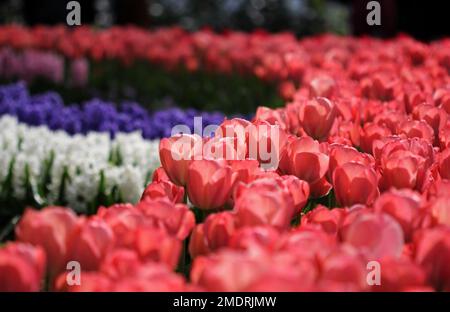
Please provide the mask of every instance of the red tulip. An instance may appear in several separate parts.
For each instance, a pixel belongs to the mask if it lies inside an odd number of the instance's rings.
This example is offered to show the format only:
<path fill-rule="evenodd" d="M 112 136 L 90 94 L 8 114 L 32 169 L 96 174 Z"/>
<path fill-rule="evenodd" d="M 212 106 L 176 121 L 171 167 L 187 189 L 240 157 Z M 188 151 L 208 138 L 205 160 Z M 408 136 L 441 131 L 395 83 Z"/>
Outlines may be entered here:
<path fill-rule="evenodd" d="M 380 260 L 380 276 L 381 274 L 380 285 L 374 285 L 370 287 L 372 291 L 393 292 L 414 290 L 415 289 L 426 289 L 426 275 L 424 270 L 419 266 L 409 260 L 389 258 Z"/>
<path fill-rule="evenodd" d="M 374 260 L 389 256 L 394 257 L 399 257 L 402 251 L 404 240 L 403 232 L 400 226 L 393 218 L 386 214 L 361 213 L 348 227 L 343 238 L 345 241 L 363 253 L 369 259 Z"/>
<path fill-rule="evenodd" d="M 208 248 L 213 251 L 228 245 L 230 238 L 236 229 L 235 224 L 234 215 L 228 211 L 224 212 L 212 214 L 207 217 L 204 223 L 204 233 Z"/>
<path fill-rule="evenodd" d="M 419 210 L 422 204 L 422 197 L 417 193 L 408 189 L 398 190 L 393 189 L 393 190 L 384 193 L 374 202 L 374 210 L 377 212 L 383 212 L 388 214 L 394 218 L 401 226 L 405 235 L 405 240 L 410 242 L 414 229 L 414 225 L 413 223 L 419 214 Z"/>
<path fill-rule="evenodd" d="M 188 195 L 191 202 L 198 208 L 207 210 L 212 209 L 216 209 L 224 206 L 227 201 L 230 197 L 231 193 L 236 177 L 233 173 L 231 167 L 227 165 L 225 161 L 217 160 L 198 160 L 192 162 L 188 169 L 187 184 L 186 186 Z"/>
<path fill-rule="evenodd" d="M 153 172 L 152 181 L 153 182 L 170 181 L 170 179 L 165 171 L 163 167 L 159 167 Z"/>
<path fill-rule="evenodd" d="M 138 253 L 141 259 L 145 261 L 152 261 L 164 263 L 171 268 L 175 268 L 178 263 L 181 250 L 181 242 L 177 239 L 169 235 L 164 228 L 157 228 L 150 226 L 140 226 L 135 233 L 135 249 Z"/>
<path fill-rule="evenodd" d="M 444 179 L 450 179 L 450 148 L 448 148 L 438 155 L 439 175 Z"/>
<path fill-rule="evenodd" d="M 207 257 L 196 257 L 193 263 L 190 275 L 192 282 L 204 288 L 209 291 L 242 291 L 253 283 L 261 274 L 267 266 L 266 254 L 257 255 L 253 255 L 237 251 L 224 250 L 218 253 L 214 253 Z"/>
<path fill-rule="evenodd" d="M 184 188 L 176 185 L 169 181 L 161 181 L 159 182 L 153 182 L 148 185 L 144 191 L 141 197 L 141 201 L 147 199 L 167 198 L 174 203 L 182 203 L 184 199 Z"/>
<path fill-rule="evenodd" d="M 381 188 L 386 189 L 390 187 L 394 187 L 399 189 L 404 188 L 416 189 L 420 190 L 423 183 L 425 162 L 423 158 L 410 152 L 400 150 L 390 154 L 390 158 L 382 166 L 383 171 L 381 183 Z"/>
<path fill-rule="evenodd" d="M 110 227 L 102 220 L 93 218 L 80 223 L 77 226 L 68 238 L 68 242 L 67 247 L 68 251 L 66 261 L 79 261 L 82 271 L 90 271 L 97 270 L 101 262 L 105 256 L 114 246 L 114 234 Z"/>
<path fill-rule="evenodd" d="M 253 124 L 247 128 L 247 143 L 248 149 L 247 158 L 256 159 L 260 162 L 262 168 L 269 170 L 273 170 L 277 168 L 280 160 L 280 154 L 289 139 L 288 133 L 282 129 L 279 125 L 271 125 L 269 122 L 261 120 L 257 120 L 251 123 Z"/>
<path fill-rule="evenodd" d="M 415 261 L 424 268 L 427 274 L 427 280 L 438 290 L 450 291 L 450 268 L 448 264 L 450 260 L 450 230 L 446 227 L 435 227 L 437 228 L 424 230 L 420 232 L 414 237 L 415 253 Z"/>
<path fill-rule="evenodd" d="M 348 246 L 343 245 L 342 247 L 334 251 L 321 261 L 321 281 L 323 284 L 342 285 L 339 287 L 349 287 L 355 290 L 361 291 L 368 287 L 366 280 L 367 272 L 364 261 L 358 253 L 356 249 L 351 248 Z"/>
<path fill-rule="evenodd" d="M 230 239 L 229 246 L 235 249 L 246 250 L 257 249 L 262 248 L 268 250 L 274 250 L 278 243 L 280 237 L 280 233 L 274 228 L 270 226 L 254 226 L 250 227 L 245 227 L 241 228 L 234 232 L 234 233 Z"/>
<path fill-rule="evenodd" d="M 390 130 L 386 127 L 373 123 L 366 123 L 361 130 L 360 137 L 360 146 L 362 150 L 366 153 L 372 153 L 373 146 L 375 141 L 382 139 L 392 134 Z"/>
<path fill-rule="evenodd" d="M 246 184 L 252 182 L 256 175 L 262 172 L 261 171 L 258 161 L 253 159 L 247 159 L 243 160 L 232 160 L 228 162 L 233 172 L 236 176 L 236 182 L 242 182 Z"/>
<path fill-rule="evenodd" d="M 414 108 L 413 115 L 414 119 L 419 120 L 423 120 L 433 129 L 435 134 L 438 134 L 440 130 L 444 127 L 446 123 L 448 118 L 447 113 L 444 109 L 433 106 L 435 105 L 429 104 L 424 103 Z"/>
<path fill-rule="evenodd" d="M 184 204 L 175 204 L 164 198 L 160 198 L 156 200 L 147 199 L 142 201 L 137 205 L 137 209 L 143 212 L 143 215 L 147 217 L 157 224 L 161 224 L 172 235 L 176 236 L 178 239 L 183 240 L 188 236 L 195 225 L 195 217 L 192 211 Z"/>
<path fill-rule="evenodd" d="M 318 142 L 308 137 L 303 137 L 293 141 L 287 145 L 282 153 L 279 168 L 285 173 L 294 175 L 301 179 L 306 181 L 311 184 L 318 181 L 326 175 L 328 168 L 329 158 L 326 154 L 322 152 L 321 148 Z"/>
<path fill-rule="evenodd" d="M 303 128 L 307 134 L 315 139 L 319 140 L 323 140 L 327 138 L 334 123 L 337 112 L 335 105 L 329 100 L 326 98 L 320 97 L 313 100 L 305 101 L 300 106 L 299 115 L 299 119 Z"/>
<path fill-rule="evenodd" d="M 430 210 L 431 214 L 438 224 L 442 224 L 445 225 L 450 226 L 450 196 L 444 196 L 435 199 L 430 202 L 429 205 L 428 209 Z"/>
<path fill-rule="evenodd" d="M 192 259 L 193 259 L 199 256 L 208 254 L 210 251 L 205 237 L 204 228 L 204 224 L 202 223 L 200 224 L 199 224 L 194 228 L 190 237 L 189 244 L 189 253 Z"/>
<path fill-rule="evenodd" d="M 309 84 L 310 95 L 313 97 L 328 97 L 328 98 L 333 96 L 336 90 L 336 82 L 331 77 L 327 76 L 320 76 L 311 80 Z"/>
<path fill-rule="evenodd" d="M 162 166 L 172 182 L 180 186 L 184 186 L 186 183 L 186 179 L 188 167 L 192 160 L 197 159 L 202 155 L 201 144 L 202 140 L 198 135 L 177 135 L 169 138 L 165 138 L 160 141 L 159 153 Z"/>
<path fill-rule="evenodd" d="M 281 181 L 284 186 L 288 191 L 293 199 L 296 213 L 300 213 L 306 204 L 310 193 L 310 188 L 307 182 L 299 179 L 297 177 L 290 175 L 281 175 Z"/>
<path fill-rule="evenodd" d="M 45 271 L 45 265 L 46 259 L 44 250 L 40 247 L 35 247 L 31 245 L 22 243 L 7 243 L 6 245 L 0 248 L 0 292 L 22 292 L 39 291 L 41 287 L 41 283 L 44 277 Z"/>
<path fill-rule="evenodd" d="M 57 273 L 64 269 L 66 265 L 66 260 L 69 250 L 67 245 L 67 241 L 72 232 L 75 228 L 78 219 L 72 210 L 62 207 L 47 207 L 40 211 L 31 209 L 27 209 L 21 219 L 16 229 L 16 236 L 19 241 L 26 242 L 42 247 L 46 253 L 48 265 L 48 269 L 51 274 Z"/>
<path fill-rule="evenodd" d="M 411 120 L 403 122 L 400 126 L 399 124 L 399 128 L 397 132 L 399 134 L 404 134 L 409 138 L 421 138 L 431 143 L 433 143 L 434 139 L 434 133 L 433 128 L 424 121 L 412 120 Z"/>
<path fill-rule="evenodd" d="M 371 205 L 378 196 L 379 194 L 377 176 L 374 169 L 358 163 L 350 162 L 336 168 L 333 174 L 333 185 L 337 202 L 342 206 L 350 206 L 356 204 L 362 204 Z"/>
<path fill-rule="evenodd" d="M 137 228 L 144 222 L 145 218 L 141 210 L 136 209 L 133 205 L 129 204 L 116 204 L 107 208 L 104 207 L 100 207 L 97 213 L 97 216 L 104 220 L 114 233 L 116 247 L 129 247 L 133 244 L 134 240 L 134 233 Z"/>
<path fill-rule="evenodd" d="M 239 226 L 271 225 L 283 229 L 288 227 L 295 212 L 294 202 L 292 196 L 288 191 L 280 186 L 278 181 L 273 179 L 266 179 L 262 180 L 258 180 L 248 185 L 238 185 L 235 194 L 235 200 L 234 211 L 236 214 L 236 221 Z"/>
<path fill-rule="evenodd" d="M 374 166 L 374 161 L 373 157 L 369 154 L 362 153 L 358 152 L 355 148 L 348 146 L 341 145 L 335 144 L 330 145 L 329 162 L 329 173 L 331 178 L 334 171 L 337 167 L 341 166 L 346 163 L 350 162 L 354 162 L 359 163 L 366 166 Z"/>
<path fill-rule="evenodd" d="M 302 225 L 311 224 L 317 224 L 322 227 L 323 231 L 331 235 L 338 235 L 339 228 L 340 228 L 346 213 L 346 209 L 331 209 L 321 205 L 319 205 L 302 217 L 301 222 Z"/>

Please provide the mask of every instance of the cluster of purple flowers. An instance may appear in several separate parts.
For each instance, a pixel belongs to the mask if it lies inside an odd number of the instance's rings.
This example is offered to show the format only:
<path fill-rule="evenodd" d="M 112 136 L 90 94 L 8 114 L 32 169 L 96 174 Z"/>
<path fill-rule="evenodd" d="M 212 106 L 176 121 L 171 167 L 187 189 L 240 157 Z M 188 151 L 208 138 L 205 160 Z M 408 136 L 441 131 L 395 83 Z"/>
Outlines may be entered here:
<path fill-rule="evenodd" d="M 118 132 L 129 132 L 140 130 L 144 138 L 152 139 L 170 136 L 173 126 L 181 124 L 186 125 L 193 131 L 195 116 L 201 116 L 203 126 L 211 124 L 220 124 L 225 118 L 224 114 L 219 112 L 201 112 L 194 109 L 166 108 L 151 113 L 137 103 L 133 102 L 123 102 L 119 105 L 97 99 L 93 99 L 80 104 L 65 105 L 60 95 L 54 92 L 47 92 L 42 94 L 30 95 L 25 83 L 16 83 L 0 87 L 0 116 L 6 114 L 16 116 L 20 122 L 30 125 L 46 125 L 53 130 L 63 130 L 71 134 L 86 133 L 91 131 L 108 132 L 113 136 Z"/>

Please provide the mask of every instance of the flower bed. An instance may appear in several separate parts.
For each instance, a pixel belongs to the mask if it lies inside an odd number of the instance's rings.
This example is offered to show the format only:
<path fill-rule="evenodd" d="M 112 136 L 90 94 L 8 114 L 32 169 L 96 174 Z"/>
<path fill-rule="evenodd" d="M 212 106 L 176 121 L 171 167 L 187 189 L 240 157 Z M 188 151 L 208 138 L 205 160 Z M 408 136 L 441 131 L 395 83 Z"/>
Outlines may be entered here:
<path fill-rule="evenodd" d="M 65 104 L 59 94 L 54 92 L 48 92 L 40 94 L 31 95 L 23 82 L 4 86 L 0 86 L 0 115 L 9 115 L 16 116 L 20 122 L 33 126 L 45 125 L 54 130 L 63 130 L 70 134 L 86 134 L 91 131 L 100 132 L 108 132 L 113 136 L 119 132 L 125 132 L 140 131 L 145 139 L 157 139 L 171 135 L 172 128 L 177 125 L 186 125 L 194 132 L 194 117 L 201 117 L 203 125 L 214 124 L 220 124 L 225 118 L 224 114 L 219 112 L 203 112 L 193 109 L 182 110 L 176 107 L 167 108 L 149 112 L 138 103 L 126 101 L 118 105 L 95 98 L 80 104 Z"/>
<path fill-rule="evenodd" d="M 2 215 L 12 216 L 20 214 L 26 204 L 40 207 L 52 204 L 67 205 L 80 212 L 93 213 L 100 204 L 111 204 L 117 202 L 136 202 L 153 171 L 159 165 L 158 150 L 159 140 L 147 141 L 143 139 L 139 132 L 126 134 L 120 132 L 113 140 L 106 134 L 92 132 L 86 135 L 77 135 L 71 136 L 62 131 L 53 131 L 44 126 L 32 127 L 19 123 L 15 117 L 3 116 L 0 120 L 0 144 L 1 148 L 0 167 L 1 195 L 0 199 Z"/>
<path fill-rule="evenodd" d="M 0 250 L 0 279 L 4 290 L 114 291 L 450 291 L 450 275 L 447 264 L 450 259 L 450 121 L 450 48 L 448 39 L 427 45 L 404 37 L 386 41 L 364 38 L 313 37 L 298 41 L 289 36 L 273 35 L 216 35 L 205 32 L 190 34 L 167 29 L 150 33 L 120 28 L 94 34 L 83 28 L 67 37 L 78 42 L 69 44 L 56 34 L 43 44 L 33 40 L 35 35 L 48 30 L 26 30 L 20 42 L 16 40 L 14 48 L 41 45 L 51 48 L 55 44 L 68 55 L 109 56 L 127 62 L 129 56 L 155 58 L 167 66 L 182 63 L 187 66 L 199 59 L 188 53 L 173 54 L 166 58 L 167 47 L 186 52 L 194 43 L 213 55 L 217 45 L 230 44 L 224 53 L 228 55 L 251 42 L 258 46 L 243 58 L 232 58 L 233 71 L 239 72 L 238 66 L 255 57 L 258 61 L 245 68 L 271 81 L 292 83 L 286 95 L 289 99 L 284 107 L 273 109 L 260 105 L 252 121 L 236 118 L 224 120 L 212 135 L 182 134 L 160 139 L 159 148 L 160 167 L 156 170 L 137 203 L 95 208 L 90 216 L 76 216 L 72 210 L 61 207 L 47 207 L 40 210 L 27 209 L 15 228 L 15 240 Z M 66 263 L 76 260 L 81 268 L 81 284 L 68 285 Z M 221 58 L 212 58 L 210 65 L 218 72 L 222 71 Z M 104 43 L 96 46 L 82 40 L 91 36 Z M 12 117 L 6 117 L 7 124 L 20 128 Z M 290 78 L 292 69 L 300 70 L 301 75 Z M 282 63 L 295 59 L 301 66 Z M 157 53 L 148 46 L 157 41 Z M 115 49 L 101 49 L 113 42 Z M 40 287 L 45 276 L 48 287 Z M 261 69 L 258 62 L 269 59 Z"/>

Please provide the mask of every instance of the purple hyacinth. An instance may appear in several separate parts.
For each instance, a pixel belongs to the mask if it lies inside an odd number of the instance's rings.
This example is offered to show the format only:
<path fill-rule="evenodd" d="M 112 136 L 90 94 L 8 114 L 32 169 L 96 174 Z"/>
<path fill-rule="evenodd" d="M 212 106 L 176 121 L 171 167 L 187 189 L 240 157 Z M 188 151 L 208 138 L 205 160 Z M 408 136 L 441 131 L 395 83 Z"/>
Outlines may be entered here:
<path fill-rule="evenodd" d="M 53 130 L 63 130 L 70 134 L 82 133 L 84 134 L 91 131 L 108 132 L 113 136 L 118 132 L 128 132 L 140 130 L 144 138 L 151 139 L 166 137 L 171 135 L 171 131 L 174 126 L 182 124 L 187 126 L 194 132 L 194 117 L 201 116 L 203 127 L 211 124 L 218 125 L 224 120 L 225 116 L 220 112 L 201 112 L 194 109 L 182 109 L 174 107 L 158 110 L 151 113 L 137 103 L 128 101 L 121 103 L 118 107 L 113 103 L 94 98 L 81 104 L 64 105 L 62 98 L 56 92 L 48 92 L 36 95 L 30 95 L 25 83 L 16 83 L 0 87 L 0 115 L 15 115 L 21 122 L 31 125 L 46 125 Z"/>

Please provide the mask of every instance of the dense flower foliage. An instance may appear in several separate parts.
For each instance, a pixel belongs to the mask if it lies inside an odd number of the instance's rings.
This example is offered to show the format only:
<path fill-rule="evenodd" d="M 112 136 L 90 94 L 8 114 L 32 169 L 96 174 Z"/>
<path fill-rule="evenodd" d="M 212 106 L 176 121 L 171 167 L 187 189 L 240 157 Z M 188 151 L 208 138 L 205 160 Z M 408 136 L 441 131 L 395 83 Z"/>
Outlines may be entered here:
<path fill-rule="evenodd" d="M 282 108 L 259 107 L 253 121 L 237 118 L 224 120 L 212 135 L 180 134 L 161 140 L 159 146 L 160 167 L 156 170 L 137 203 L 101 207 L 91 216 L 77 216 L 69 208 L 52 206 L 39 210 L 28 208 L 15 228 L 15 241 L 0 250 L 0 277 L 6 290 L 37 290 L 45 270 L 49 280 L 49 289 L 64 291 L 450 291 L 450 119 L 450 47 L 448 39 L 426 45 L 405 37 L 387 41 L 325 36 L 297 40 L 288 34 L 275 35 L 230 33 L 219 35 L 206 31 L 188 34 L 176 29 L 165 29 L 149 32 L 128 28 L 115 28 L 100 33 L 83 27 L 73 32 L 59 28 L 24 29 L 13 27 L 0 33 L 0 41 L 20 49 L 28 47 L 56 50 L 71 57 L 118 58 L 127 63 L 139 58 L 155 59 L 168 69 L 181 64 L 194 71 L 201 67 L 215 71 L 251 72 L 260 78 L 278 82 L 287 101 Z M 64 268 L 67 261 L 79 261 L 82 270 L 80 285 L 72 286 L 67 282 L 69 272 Z"/>

